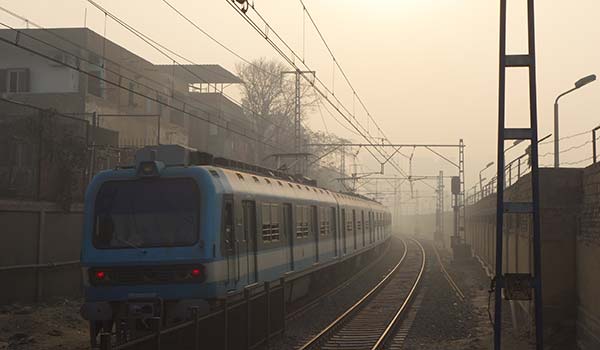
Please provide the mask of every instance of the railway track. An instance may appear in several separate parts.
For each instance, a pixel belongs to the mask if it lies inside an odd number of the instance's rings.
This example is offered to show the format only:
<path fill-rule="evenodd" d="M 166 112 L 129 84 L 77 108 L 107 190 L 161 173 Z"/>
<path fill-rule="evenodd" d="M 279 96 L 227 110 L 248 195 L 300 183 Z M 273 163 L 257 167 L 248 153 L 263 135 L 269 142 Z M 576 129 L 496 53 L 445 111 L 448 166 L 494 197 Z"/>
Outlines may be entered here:
<path fill-rule="evenodd" d="M 396 327 L 416 294 L 416 290 L 421 280 L 425 267 L 425 250 L 419 242 L 411 239 L 403 242 L 406 247 L 404 253 L 397 265 L 372 289 L 357 302 L 319 333 L 299 348 L 300 350 L 317 349 L 329 350 L 334 349 L 381 349 L 394 334 Z"/>
<path fill-rule="evenodd" d="M 301 307 L 293 311 L 289 312 L 286 316 L 286 321 L 289 322 L 299 317 L 312 310 L 326 299 L 338 293 L 352 284 L 359 279 L 363 278 L 363 276 L 371 271 L 375 266 L 381 262 L 385 255 L 391 252 L 390 246 L 396 243 L 389 243 L 386 247 L 383 253 L 377 258 L 364 267 L 353 276 L 339 285 L 310 301 Z"/>

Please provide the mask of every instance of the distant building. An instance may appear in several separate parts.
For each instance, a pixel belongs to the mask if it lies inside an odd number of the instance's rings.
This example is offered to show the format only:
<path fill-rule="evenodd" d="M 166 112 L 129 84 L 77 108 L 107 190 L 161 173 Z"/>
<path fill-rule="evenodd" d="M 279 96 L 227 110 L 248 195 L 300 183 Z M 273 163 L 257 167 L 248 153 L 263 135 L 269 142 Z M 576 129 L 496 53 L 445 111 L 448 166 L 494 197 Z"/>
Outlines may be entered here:
<path fill-rule="evenodd" d="M 228 129 L 250 135 L 254 134 L 252 121 L 245 116 L 241 108 L 223 94 L 223 89 L 229 85 L 241 83 L 240 79 L 219 65 L 156 65 L 122 47 L 87 28 L 58 28 L 54 29 L 22 29 L 18 38 L 13 30 L 0 30 L 0 36 L 42 53 L 52 59 L 45 58 L 12 45 L 0 43 L 0 95 L 13 100 L 24 102 L 44 108 L 52 108 L 62 113 L 75 115 L 93 122 L 93 115 L 98 127 L 118 132 L 118 146 L 137 146 L 160 143 L 181 144 L 221 156 L 254 163 L 254 146 L 248 139 L 232 133 Z M 71 68 L 65 65 L 76 67 L 101 79 Z M 156 101 L 165 103 L 176 108 L 170 108 Z"/>

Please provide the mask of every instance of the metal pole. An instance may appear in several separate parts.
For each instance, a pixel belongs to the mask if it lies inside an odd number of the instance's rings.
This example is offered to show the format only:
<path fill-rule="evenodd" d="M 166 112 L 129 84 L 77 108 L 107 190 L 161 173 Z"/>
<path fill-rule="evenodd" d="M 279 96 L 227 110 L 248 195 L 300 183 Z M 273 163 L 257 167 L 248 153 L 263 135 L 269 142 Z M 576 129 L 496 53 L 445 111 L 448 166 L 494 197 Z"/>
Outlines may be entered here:
<path fill-rule="evenodd" d="M 296 73 L 295 88 L 295 117 L 294 121 L 295 129 L 295 153 L 300 154 L 302 151 L 302 141 L 301 118 L 301 113 L 300 80 L 300 73 L 298 70 Z M 297 155 L 296 160 L 298 165 L 299 173 L 304 173 L 303 159 L 302 161 Z"/>
<path fill-rule="evenodd" d="M 91 177 L 93 177 L 95 173 L 96 167 L 96 147 L 97 137 L 98 121 L 98 117 L 97 112 L 93 112 L 92 117 L 92 146 L 91 155 L 92 153 L 91 160 Z"/>
<path fill-rule="evenodd" d="M 560 165 L 559 156 L 559 111 L 558 98 L 554 105 L 554 167 L 558 169 Z"/>
<path fill-rule="evenodd" d="M 157 145 L 160 145 L 161 140 L 160 142 L 161 126 L 161 115 L 159 114 L 157 118 Z"/>
<path fill-rule="evenodd" d="M 541 237 L 540 232 L 541 228 L 539 206 L 539 169 L 538 136 L 537 103 L 536 70 L 535 59 L 536 55 L 535 45 L 534 0 L 528 0 L 528 20 L 529 32 L 528 38 L 529 54 L 532 58 L 532 64 L 529 70 L 529 78 L 530 84 L 529 88 L 530 104 L 530 123 L 533 135 L 533 141 L 531 144 L 532 168 L 532 191 L 533 213 L 533 236 L 534 268 L 534 295 L 535 315 L 536 337 L 536 349 L 543 350 L 543 309 L 542 294 Z"/>
<path fill-rule="evenodd" d="M 598 128 L 594 128 L 592 132 L 593 134 L 593 162 L 596 163 L 597 159 L 597 154 L 596 133 Z"/>
<path fill-rule="evenodd" d="M 484 189 L 483 188 L 483 183 L 482 174 L 482 170 L 479 174 L 480 190 Z"/>
<path fill-rule="evenodd" d="M 495 281 L 494 334 L 494 350 L 501 350 L 502 304 L 502 293 L 503 283 L 502 268 L 503 216 L 504 200 L 503 196 L 504 188 L 499 188 L 497 192 L 496 205 L 496 245 L 495 268 Z M 503 179 L 504 163 L 504 145 L 505 135 L 504 131 L 505 125 L 505 94 L 506 40 L 506 32 L 507 0 L 500 0 L 500 20 L 499 59 L 500 63 L 499 76 L 499 101 L 498 134 L 497 157 L 497 176 Z"/>

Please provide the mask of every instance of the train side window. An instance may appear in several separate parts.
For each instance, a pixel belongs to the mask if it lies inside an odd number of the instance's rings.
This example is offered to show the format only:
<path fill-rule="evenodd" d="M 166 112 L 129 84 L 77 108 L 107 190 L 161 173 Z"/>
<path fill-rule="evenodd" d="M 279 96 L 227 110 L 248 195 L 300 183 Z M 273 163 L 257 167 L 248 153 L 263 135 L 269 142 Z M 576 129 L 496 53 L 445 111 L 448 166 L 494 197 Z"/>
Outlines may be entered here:
<path fill-rule="evenodd" d="M 323 236 L 328 236 L 330 233 L 331 228 L 330 227 L 330 219 L 328 215 L 327 214 L 327 208 L 320 208 L 320 215 L 321 221 L 320 234 Z"/>
<path fill-rule="evenodd" d="M 262 219 L 262 234 L 263 242 L 270 242 L 271 240 L 271 208 L 270 204 L 266 203 L 263 203 L 261 207 Z"/>
<path fill-rule="evenodd" d="M 296 208 L 296 218 L 295 216 L 296 222 L 296 238 L 302 238 L 302 230 L 303 214 L 302 207 L 301 205 L 297 205 Z"/>
<path fill-rule="evenodd" d="M 280 234 L 279 205 L 277 204 L 271 204 L 271 240 L 272 242 L 276 242 L 280 240 Z"/>
<path fill-rule="evenodd" d="M 303 238 L 308 236 L 308 232 L 309 228 L 308 224 L 309 222 L 309 207 L 307 206 L 298 205 L 296 208 L 296 238 Z"/>
<path fill-rule="evenodd" d="M 329 213 L 330 232 L 330 234 L 333 234 L 334 238 L 337 234 L 336 215 L 336 209 L 333 207 L 332 206 L 329 210 L 330 214 Z"/>

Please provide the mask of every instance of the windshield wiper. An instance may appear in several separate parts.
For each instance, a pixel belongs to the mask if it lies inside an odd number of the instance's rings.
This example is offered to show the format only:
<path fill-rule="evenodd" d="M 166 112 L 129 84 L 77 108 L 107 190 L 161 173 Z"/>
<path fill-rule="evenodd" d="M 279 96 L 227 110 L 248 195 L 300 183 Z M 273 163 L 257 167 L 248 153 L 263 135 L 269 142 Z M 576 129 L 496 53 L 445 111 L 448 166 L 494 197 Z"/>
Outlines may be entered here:
<path fill-rule="evenodd" d="M 144 254 L 145 254 L 148 252 L 140 247 L 124 239 L 117 237 L 115 237 L 116 240 L 120 242 L 124 243 L 133 248 L 140 251 Z"/>

